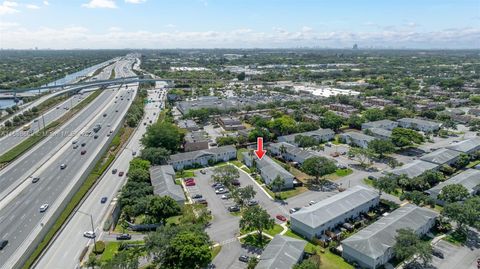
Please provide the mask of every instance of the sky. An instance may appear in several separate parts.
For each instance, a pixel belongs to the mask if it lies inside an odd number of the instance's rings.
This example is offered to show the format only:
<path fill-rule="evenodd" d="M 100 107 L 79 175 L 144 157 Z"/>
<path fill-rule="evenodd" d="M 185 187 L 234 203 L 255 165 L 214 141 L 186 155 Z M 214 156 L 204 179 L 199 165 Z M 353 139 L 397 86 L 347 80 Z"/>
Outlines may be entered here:
<path fill-rule="evenodd" d="M 355 43 L 361 48 L 390 48 L 449 49 L 480 48 L 480 0 L 201 0 L 10 0 L 6 1 L 0 0 L 0 49 L 76 49 L 100 49 L 145 48 L 153 49 L 174 48 L 297 48 L 301 47 L 324 48 L 351 48 Z"/>

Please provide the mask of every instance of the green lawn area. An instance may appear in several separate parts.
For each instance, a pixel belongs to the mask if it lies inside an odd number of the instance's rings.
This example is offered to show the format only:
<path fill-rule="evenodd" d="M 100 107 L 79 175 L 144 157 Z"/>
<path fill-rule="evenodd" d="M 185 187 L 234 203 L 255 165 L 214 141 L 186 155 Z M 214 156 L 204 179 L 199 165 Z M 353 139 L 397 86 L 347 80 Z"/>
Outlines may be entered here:
<path fill-rule="evenodd" d="M 109 241 L 111 242 L 106 242 L 105 250 L 102 254 L 100 258 L 100 262 L 105 262 L 109 260 L 117 253 L 120 246 L 120 245 L 124 243 L 129 244 L 142 244 L 145 242 L 141 241 L 121 241 L 123 242 L 115 241 Z"/>
<path fill-rule="evenodd" d="M 211 247 L 211 252 L 212 260 L 216 257 L 221 250 L 222 246 L 221 245 L 217 245 L 219 246 L 216 246 L 212 248 Z"/>
<path fill-rule="evenodd" d="M 190 170 L 185 170 L 176 172 L 176 177 L 179 178 L 185 178 L 194 177 L 194 171 L 196 171 L 192 169 Z"/>
<path fill-rule="evenodd" d="M 166 225 L 176 225 L 180 224 L 180 217 L 181 219 L 182 215 L 177 215 L 179 216 L 174 216 L 166 219 Z"/>
<path fill-rule="evenodd" d="M 298 187 L 293 189 L 280 192 L 277 193 L 276 199 L 285 200 L 292 197 L 302 193 L 308 190 L 306 187 Z M 264 186 L 262 186 L 273 198 L 274 196 L 274 192 L 271 191 L 268 187 Z"/>
<path fill-rule="evenodd" d="M 280 225 L 279 224 L 275 224 L 273 228 L 265 231 L 264 232 L 272 236 L 274 236 L 278 234 L 283 231 L 283 227 Z"/>
<path fill-rule="evenodd" d="M 443 239 L 453 244 L 457 245 L 461 245 L 465 243 L 466 241 L 466 235 L 456 231 L 454 231 L 448 235 Z"/>
<path fill-rule="evenodd" d="M 346 168 L 348 169 L 337 169 L 335 173 L 337 176 L 342 177 L 347 176 L 353 173 L 352 169 Z"/>
<path fill-rule="evenodd" d="M 262 242 L 259 241 L 259 238 L 258 234 L 252 234 L 240 239 L 240 241 L 241 243 L 249 246 L 253 246 L 258 248 L 262 248 L 262 249 L 270 242 L 270 238 L 266 237 L 267 236 L 262 235 Z"/>
<path fill-rule="evenodd" d="M 248 152 L 248 150 L 244 148 L 241 148 L 237 150 L 237 160 L 239 161 L 243 161 L 242 153 L 244 152 Z"/>
<path fill-rule="evenodd" d="M 343 258 L 330 252 L 328 249 L 324 249 L 319 246 L 314 244 L 307 240 L 307 244 L 304 251 L 311 253 L 318 253 L 321 258 L 321 269 L 350 269 L 355 268 L 343 260 Z M 295 233 L 289 229 L 284 235 L 290 237 L 299 239 L 304 240 L 301 236 Z"/>
<path fill-rule="evenodd" d="M 251 172 L 251 170 L 247 167 L 246 166 L 241 168 L 241 169 L 247 173 L 250 174 Z"/>
<path fill-rule="evenodd" d="M 241 168 L 243 165 L 243 163 L 239 162 L 241 161 L 235 160 L 230 162 L 231 163 L 239 168 Z"/>
<path fill-rule="evenodd" d="M 366 184 L 373 187 L 373 180 L 366 178 L 362 180 L 366 183 L 364 184 Z"/>
<path fill-rule="evenodd" d="M 303 182 L 305 182 L 312 177 L 304 173 L 298 169 L 294 167 L 290 167 L 290 172 L 299 180 Z"/>
<path fill-rule="evenodd" d="M 477 161 L 473 161 L 469 163 L 466 167 L 467 168 L 471 168 L 479 164 L 480 164 L 480 160 L 475 160 Z"/>

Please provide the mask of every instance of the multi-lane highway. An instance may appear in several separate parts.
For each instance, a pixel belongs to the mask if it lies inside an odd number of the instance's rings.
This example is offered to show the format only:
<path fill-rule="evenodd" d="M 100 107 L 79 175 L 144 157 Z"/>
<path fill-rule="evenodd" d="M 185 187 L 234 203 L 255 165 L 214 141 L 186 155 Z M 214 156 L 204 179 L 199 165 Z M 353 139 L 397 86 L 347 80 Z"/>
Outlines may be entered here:
<path fill-rule="evenodd" d="M 129 142 L 125 148 L 110 167 L 110 171 L 104 175 L 80 207 L 79 210 L 83 213 L 75 213 L 45 254 L 41 258 L 35 267 L 39 269 L 48 268 L 54 269 L 67 268 L 77 268 L 80 256 L 84 247 L 92 243 L 92 240 L 83 237 L 83 232 L 91 230 L 90 218 L 87 214 L 92 214 L 96 233 L 98 238 L 102 239 L 102 228 L 106 215 L 112 208 L 115 203 L 114 199 L 118 191 L 125 182 L 126 178 L 110 173 L 111 169 L 115 169 L 126 172 L 128 168 L 133 152 L 140 152 L 141 148 L 140 139 L 146 130 L 147 126 L 141 124 L 133 134 Z M 147 104 L 145 108 L 145 115 L 142 122 L 155 121 L 159 114 L 166 95 L 163 89 L 166 84 L 157 82 L 155 90 L 148 90 L 148 98 L 155 101 Z M 102 197 L 107 197 L 109 201 L 103 205 L 100 201 Z M 78 244 L 70 244 L 73 239 Z"/>
<path fill-rule="evenodd" d="M 67 202 L 67 197 L 82 175 L 94 161 L 98 154 L 108 141 L 110 131 L 117 128 L 131 103 L 137 87 L 129 88 L 122 87 L 118 90 L 106 90 L 88 106 L 55 133 L 37 145 L 27 153 L 12 163 L 0 172 L 0 217 L 0 239 L 10 240 L 8 244 L 0 253 L 0 268 L 11 268 L 15 262 L 23 256 L 26 249 L 38 235 L 47 229 L 43 224 L 48 222 L 57 208 Z M 131 75 L 131 70 L 121 67 L 117 76 Z M 91 131 L 95 124 L 101 124 L 102 128 L 97 133 L 85 134 Z M 40 212 L 39 207 L 46 203 L 50 205 L 46 212 Z M 132 60 L 120 60 L 123 66 L 131 66 Z M 30 176 L 41 178 L 38 182 L 32 183 Z M 73 140 L 77 141 L 78 148 L 74 148 L 72 144 Z M 67 164 L 65 169 L 60 168 L 60 164 Z M 104 71 L 108 72 L 108 66 Z"/>
<path fill-rule="evenodd" d="M 76 95 L 70 98 L 44 114 L 27 124 L 31 126 L 29 130 L 24 131 L 21 127 L 5 136 L 0 138 L 0 154 L 6 152 L 28 138 L 28 136 L 37 132 L 45 126 L 54 121 L 58 119 L 66 113 L 70 109 L 83 100 L 84 97 L 88 95 L 88 93 L 81 95 Z M 115 63 L 104 68 L 100 73 L 92 78 L 99 79 L 108 79 L 111 73 L 111 71 L 114 67 L 117 68 L 118 63 Z M 54 94 L 52 94 L 47 98 L 42 97 L 42 102 L 43 102 L 50 98 L 57 96 L 61 93 L 68 91 L 69 89 L 63 90 Z M 99 88 L 93 88 L 92 91 Z"/>

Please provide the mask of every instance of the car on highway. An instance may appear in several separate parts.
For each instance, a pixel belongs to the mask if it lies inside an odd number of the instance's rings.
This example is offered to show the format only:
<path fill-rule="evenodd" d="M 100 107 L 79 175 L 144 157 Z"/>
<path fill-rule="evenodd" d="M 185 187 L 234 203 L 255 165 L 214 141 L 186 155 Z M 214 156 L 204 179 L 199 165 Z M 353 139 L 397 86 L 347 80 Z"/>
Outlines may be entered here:
<path fill-rule="evenodd" d="M 85 141 L 84 143 L 81 144 L 81 147 L 85 147 L 86 145 Z"/>
<path fill-rule="evenodd" d="M 117 169 L 112 169 L 112 174 L 116 174 L 117 173 Z"/>
<path fill-rule="evenodd" d="M 78 148 L 78 144 L 74 144 L 76 145 L 73 145 L 73 149 L 77 149 Z"/>
<path fill-rule="evenodd" d="M 313 201 L 313 200 L 309 202 L 309 205 L 312 205 L 316 203 L 316 201 Z"/>
<path fill-rule="evenodd" d="M 68 166 L 64 163 L 63 162 L 60 166 L 60 170 L 61 168 L 62 170 L 66 168 Z"/>
<path fill-rule="evenodd" d="M 105 113 L 104 112 L 103 117 L 106 117 L 108 115 Z"/>
<path fill-rule="evenodd" d="M 288 220 L 287 219 L 285 216 L 281 215 L 276 215 L 276 218 L 279 220 L 284 222 Z"/>
<path fill-rule="evenodd" d="M 32 183 L 36 183 L 41 179 L 38 177 L 33 177 L 32 179 Z"/>
<path fill-rule="evenodd" d="M 103 204 L 107 202 L 108 198 L 106 197 L 102 197 L 101 200 L 102 205 Z"/>
<path fill-rule="evenodd" d="M 7 240 L 1 240 L 0 243 L 0 250 L 3 250 L 7 245 L 9 241 Z"/>
<path fill-rule="evenodd" d="M 46 203 L 46 204 L 41 205 L 40 208 L 40 212 L 44 212 L 48 209 L 49 205 L 49 204 Z"/>
<path fill-rule="evenodd" d="M 250 258 L 248 258 L 250 257 L 246 255 L 242 255 L 240 256 L 239 257 L 239 261 L 243 262 L 248 263 Z"/>
<path fill-rule="evenodd" d="M 129 240 L 131 239 L 131 235 L 129 234 L 121 234 L 116 236 L 116 240 Z"/>
<path fill-rule="evenodd" d="M 87 154 L 86 153 L 86 150 L 82 150 L 80 154 L 83 155 Z"/>
<path fill-rule="evenodd" d="M 98 137 L 98 135 L 94 135 L 94 139 L 97 139 Z"/>
<path fill-rule="evenodd" d="M 121 170 L 118 174 L 119 177 L 122 177 L 124 174 L 123 170 L 122 172 Z"/>
<path fill-rule="evenodd" d="M 96 236 L 94 231 L 87 231 L 83 233 L 83 236 L 89 238 L 95 238 Z"/>
<path fill-rule="evenodd" d="M 78 142 L 79 141 L 75 140 L 73 141 L 72 142 L 73 146 L 74 145 L 78 143 Z"/>

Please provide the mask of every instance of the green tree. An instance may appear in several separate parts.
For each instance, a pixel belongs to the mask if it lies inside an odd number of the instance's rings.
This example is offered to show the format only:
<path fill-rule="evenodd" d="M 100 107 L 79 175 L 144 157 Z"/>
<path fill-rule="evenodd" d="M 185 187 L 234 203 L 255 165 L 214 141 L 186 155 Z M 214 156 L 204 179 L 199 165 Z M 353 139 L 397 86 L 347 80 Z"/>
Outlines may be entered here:
<path fill-rule="evenodd" d="M 267 211 L 258 206 L 252 206 L 243 211 L 239 226 L 241 229 L 248 230 L 254 230 L 258 232 L 258 239 L 261 246 L 263 241 L 263 231 L 273 228 L 274 224 L 274 219 L 270 217 Z"/>
<path fill-rule="evenodd" d="M 216 183 L 217 182 L 224 184 L 227 188 L 233 188 L 233 181 L 238 179 L 240 175 L 238 169 L 236 168 L 232 165 L 226 165 L 217 167 L 213 170 L 213 175 L 212 177 Z"/>
<path fill-rule="evenodd" d="M 353 157 L 359 162 L 362 167 L 368 167 L 371 163 L 371 162 L 374 157 L 374 153 L 371 149 L 367 148 L 351 147 L 348 153 L 348 155 Z"/>
<path fill-rule="evenodd" d="M 408 129 L 404 128 L 394 128 L 392 131 L 391 139 L 393 143 L 394 144 L 399 147 L 403 147 L 410 146 L 414 144 L 420 144 L 424 142 L 424 136 L 419 133 L 413 130 Z"/>
<path fill-rule="evenodd" d="M 310 136 L 296 135 L 294 140 L 297 145 L 298 143 L 298 146 L 303 148 L 307 147 L 311 147 L 315 146 L 319 144 L 317 140 L 313 137 Z"/>
<path fill-rule="evenodd" d="M 385 119 L 385 115 L 383 111 L 377 108 L 372 108 L 370 109 L 366 109 L 368 110 L 364 111 L 363 116 L 369 121 L 376 121 Z"/>
<path fill-rule="evenodd" d="M 334 162 L 324 157 L 312 157 L 305 160 L 301 167 L 301 170 L 307 174 L 316 178 L 311 182 L 313 186 L 314 185 L 321 184 L 321 182 L 320 178 L 324 176 L 332 173 L 336 171 L 336 166 Z"/>
<path fill-rule="evenodd" d="M 222 137 L 218 137 L 216 140 L 218 146 L 233 145 L 237 143 L 237 138 L 230 136 L 226 136 Z"/>
<path fill-rule="evenodd" d="M 278 135 L 283 135 L 295 132 L 296 130 L 296 123 L 294 119 L 287 115 L 280 116 L 282 117 L 277 118 L 272 121 L 268 122 L 268 126 L 270 130 L 274 133 Z"/>
<path fill-rule="evenodd" d="M 419 258 L 423 261 L 424 265 L 429 262 L 432 258 L 432 253 L 433 249 L 428 241 L 422 241 L 419 237 L 413 230 L 409 229 L 399 229 L 395 238 L 396 243 L 393 248 L 394 253 L 396 258 L 400 260 L 404 260 L 409 259 L 415 256 L 415 260 Z"/>
<path fill-rule="evenodd" d="M 253 256 L 254 257 L 250 257 L 250 258 L 247 265 L 247 269 L 254 269 L 258 263 L 259 262 L 258 258 Z"/>
<path fill-rule="evenodd" d="M 441 192 L 437 198 L 448 203 L 458 202 L 463 200 L 467 198 L 469 196 L 469 192 L 468 191 L 463 185 L 459 184 L 449 184 L 451 185 L 444 186 L 441 191 Z"/>
<path fill-rule="evenodd" d="M 240 81 L 244 81 L 246 76 L 245 72 L 242 72 L 237 75 L 237 79 Z"/>
<path fill-rule="evenodd" d="M 457 168 L 462 168 L 466 166 L 470 163 L 470 156 L 468 154 L 462 153 L 461 153 L 456 161 L 454 165 Z"/>
<path fill-rule="evenodd" d="M 367 147 L 375 153 L 379 155 L 379 158 L 383 158 L 385 154 L 389 154 L 394 152 L 395 150 L 395 145 L 389 140 L 373 139 L 375 140 L 370 141 Z"/>
<path fill-rule="evenodd" d="M 160 223 L 164 223 L 167 218 L 178 215 L 181 211 L 181 209 L 177 202 L 172 198 L 168 196 L 159 196 L 155 195 L 150 198 L 147 209 L 148 215 L 152 216 L 156 220 Z"/>
<path fill-rule="evenodd" d="M 247 186 L 240 188 L 238 188 L 238 192 L 239 194 L 238 196 L 239 198 L 237 202 L 238 204 L 243 205 L 247 202 L 251 200 L 255 197 L 256 193 L 256 192 L 253 186 L 251 185 L 247 185 Z"/>
<path fill-rule="evenodd" d="M 129 171 L 128 176 L 129 180 L 133 181 L 134 182 L 144 182 L 149 183 L 150 181 L 150 175 L 148 171 L 149 170 L 138 169 L 134 169 Z"/>
<path fill-rule="evenodd" d="M 149 161 L 151 164 L 156 165 L 162 165 L 166 164 L 169 159 L 171 152 L 168 150 L 164 148 L 160 147 L 147 147 L 149 148 L 144 148 L 141 152 L 141 158 Z"/>
<path fill-rule="evenodd" d="M 360 130 L 363 123 L 367 122 L 366 121 L 364 118 L 358 115 L 352 115 L 347 121 L 350 128 L 356 129 Z"/>
<path fill-rule="evenodd" d="M 183 134 L 178 127 L 170 123 L 166 122 L 162 122 L 160 123 L 155 123 L 149 126 L 141 140 L 142 144 L 147 148 L 150 147 L 154 147 L 158 148 L 161 147 L 171 151 L 172 152 L 176 152 L 179 148 L 183 139 Z"/>
<path fill-rule="evenodd" d="M 323 128 L 329 128 L 337 132 L 342 125 L 344 121 L 344 119 L 340 116 L 330 111 L 326 111 L 328 112 L 325 112 L 320 120 L 320 126 Z"/>
<path fill-rule="evenodd" d="M 95 254 L 91 253 L 88 258 L 85 265 L 89 268 L 90 268 L 94 269 L 95 267 L 100 265 L 100 263 Z"/>
<path fill-rule="evenodd" d="M 313 259 L 307 259 L 305 260 L 304 260 L 299 264 L 294 265 L 293 269 L 319 269 L 320 267 L 320 266 L 319 262 L 318 262 Z"/>
<path fill-rule="evenodd" d="M 285 184 L 285 180 L 278 175 L 276 176 L 272 182 L 271 181 L 269 186 L 272 190 L 274 192 L 274 196 L 277 197 L 278 192 L 282 190 L 282 189 Z"/>
<path fill-rule="evenodd" d="M 373 181 L 373 186 L 379 190 L 379 193 L 381 196 L 382 192 L 382 191 L 388 193 L 393 193 L 396 189 L 398 186 L 397 182 L 394 176 L 390 175 L 388 176 L 381 177 Z"/>

